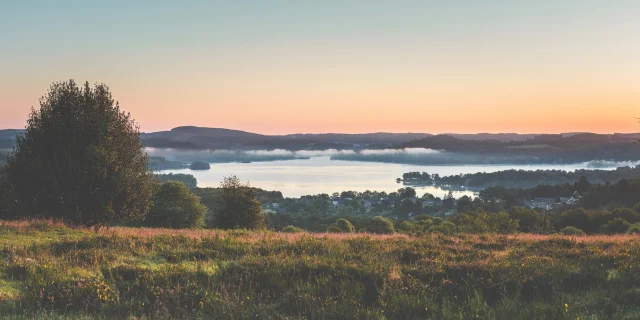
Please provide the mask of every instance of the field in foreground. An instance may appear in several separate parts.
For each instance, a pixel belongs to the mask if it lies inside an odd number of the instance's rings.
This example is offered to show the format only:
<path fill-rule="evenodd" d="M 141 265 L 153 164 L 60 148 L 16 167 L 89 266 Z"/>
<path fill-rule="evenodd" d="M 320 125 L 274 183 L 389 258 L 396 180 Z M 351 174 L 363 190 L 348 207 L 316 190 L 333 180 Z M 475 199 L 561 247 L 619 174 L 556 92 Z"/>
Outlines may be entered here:
<path fill-rule="evenodd" d="M 580 237 L 517 235 L 512 236 L 480 235 L 431 236 L 424 238 L 397 236 L 310 234 L 289 234 L 266 232 L 181 231 L 117 228 L 97 233 L 41 222 L 2 223 L 0 232 L 0 317 L 29 319 L 86 318 L 135 318 L 161 319 L 170 318 L 237 319 L 610 319 L 640 319 L 640 239 L 633 236 L 590 236 Z"/>

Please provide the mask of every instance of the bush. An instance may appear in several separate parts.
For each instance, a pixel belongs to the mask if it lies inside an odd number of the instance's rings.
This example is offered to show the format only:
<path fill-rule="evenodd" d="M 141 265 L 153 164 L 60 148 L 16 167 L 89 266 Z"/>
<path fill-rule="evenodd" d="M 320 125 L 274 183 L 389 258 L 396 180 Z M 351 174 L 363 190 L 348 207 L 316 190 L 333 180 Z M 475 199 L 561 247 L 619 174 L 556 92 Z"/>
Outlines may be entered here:
<path fill-rule="evenodd" d="M 439 233 L 443 234 L 448 235 L 452 234 L 456 232 L 456 225 L 451 222 L 447 221 L 441 223 L 436 225 L 432 225 L 428 230 L 429 233 Z"/>
<path fill-rule="evenodd" d="M 128 219 L 142 219 L 150 209 L 153 190 L 152 174 L 147 170 L 147 156 L 143 149 L 137 125 L 128 113 L 122 112 L 105 84 L 98 84 L 91 88 L 87 82 L 81 89 L 72 81 L 54 83 L 48 92 L 40 101 L 40 110 L 32 110 L 25 133 L 17 137 L 15 150 L 8 158 L 6 172 L 7 180 L 12 187 L 22 211 L 30 215 L 61 220 L 72 224 L 90 226 L 104 226 L 110 221 Z"/>
<path fill-rule="evenodd" d="M 174 181 L 170 181 L 161 185 L 158 190 L 153 199 L 154 205 L 144 221 L 147 226 L 179 229 L 180 228 L 202 228 L 204 225 L 204 218 L 207 211 L 206 207 L 200 203 L 200 199 L 189 190 L 182 182 Z"/>
<path fill-rule="evenodd" d="M 543 219 L 542 215 L 534 210 L 524 207 L 512 207 L 508 209 L 509 218 L 519 221 L 519 231 L 526 232 L 531 232 L 540 228 L 543 223 Z"/>
<path fill-rule="evenodd" d="M 491 232 L 499 233 L 504 234 L 511 234 L 517 232 L 519 227 L 519 223 L 517 220 L 511 219 L 507 213 L 501 212 L 499 213 L 489 214 L 489 224 Z"/>
<path fill-rule="evenodd" d="M 575 236 L 581 235 L 585 235 L 586 233 L 582 230 L 578 228 L 571 226 L 563 228 L 559 231 L 560 234 L 565 235 L 577 235 Z"/>
<path fill-rule="evenodd" d="M 247 184 L 242 183 L 235 175 L 224 179 L 219 190 L 216 194 L 216 207 L 214 211 L 213 222 L 213 226 L 222 229 L 232 229 L 236 228 L 249 229 L 264 229 L 265 225 L 264 216 L 261 203 L 257 199 L 256 191 Z"/>
<path fill-rule="evenodd" d="M 290 225 L 282 229 L 282 232 L 287 233 L 295 233 L 304 232 L 304 229 Z"/>
<path fill-rule="evenodd" d="M 371 221 L 371 222 L 367 228 L 368 232 L 380 234 L 392 234 L 395 232 L 393 222 L 388 218 L 380 216 L 375 216 Z"/>
<path fill-rule="evenodd" d="M 420 228 L 421 230 L 421 226 L 418 225 L 409 221 L 402 221 L 402 222 L 398 224 L 396 230 L 399 232 L 408 234 L 412 234 L 416 233 Z M 421 220 L 424 221 L 426 220 Z"/>
<path fill-rule="evenodd" d="M 640 214 L 629 208 L 617 208 L 613 210 L 612 209 L 611 216 L 613 218 L 619 218 L 623 219 L 628 222 L 634 224 L 632 223 L 640 222 Z"/>
<path fill-rule="evenodd" d="M 599 231 L 600 233 L 609 234 L 615 234 L 626 233 L 631 225 L 630 223 L 625 220 L 621 218 L 616 218 L 605 224 L 601 226 Z"/>
<path fill-rule="evenodd" d="M 349 233 L 354 233 L 355 231 L 355 229 L 352 223 L 349 221 L 343 218 L 339 218 L 341 219 L 337 219 L 335 225 L 339 228 L 344 232 Z"/>
<path fill-rule="evenodd" d="M 557 217 L 556 222 L 556 226 L 561 229 L 572 226 L 576 228 L 581 230 L 585 230 L 589 229 L 590 216 L 588 211 L 582 208 L 575 209 L 569 210 L 563 212 Z"/>
<path fill-rule="evenodd" d="M 637 223 L 630 225 L 627 231 L 628 234 L 640 234 L 640 223 Z"/>
<path fill-rule="evenodd" d="M 479 211 L 475 211 L 460 213 L 455 215 L 451 217 L 451 222 L 455 224 L 460 232 L 467 233 L 484 233 L 491 232 L 488 213 L 482 210 L 477 210 Z"/>
<path fill-rule="evenodd" d="M 327 228 L 326 232 L 331 233 L 342 233 L 344 232 L 341 228 L 332 225 Z"/>

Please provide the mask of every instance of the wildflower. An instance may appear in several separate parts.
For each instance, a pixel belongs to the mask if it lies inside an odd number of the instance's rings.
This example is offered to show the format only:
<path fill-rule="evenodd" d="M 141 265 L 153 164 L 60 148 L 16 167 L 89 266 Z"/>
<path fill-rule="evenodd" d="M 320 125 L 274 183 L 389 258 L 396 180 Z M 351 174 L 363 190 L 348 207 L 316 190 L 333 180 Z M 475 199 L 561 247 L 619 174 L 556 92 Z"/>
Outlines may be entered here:
<path fill-rule="evenodd" d="M 565 309 L 565 312 L 568 312 L 568 304 L 565 303 L 564 305 Z"/>

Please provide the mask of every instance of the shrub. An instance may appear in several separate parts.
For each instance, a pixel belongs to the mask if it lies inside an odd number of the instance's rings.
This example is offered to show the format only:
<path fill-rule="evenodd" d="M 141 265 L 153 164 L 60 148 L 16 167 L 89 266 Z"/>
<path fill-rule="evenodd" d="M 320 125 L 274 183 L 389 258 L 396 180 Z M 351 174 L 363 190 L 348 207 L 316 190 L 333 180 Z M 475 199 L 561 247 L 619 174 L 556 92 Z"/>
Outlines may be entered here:
<path fill-rule="evenodd" d="M 7 180 L 13 187 L 19 204 L 26 213 L 47 218 L 60 219 L 71 224 L 91 226 L 103 226 L 110 221 L 128 219 L 142 219 L 150 209 L 153 186 L 152 174 L 147 170 L 147 157 L 140 140 L 138 127 L 129 114 L 122 111 L 105 84 L 98 84 L 91 88 L 87 82 L 81 89 L 72 80 L 53 84 L 48 92 L 40 101 L 40 109 L 31 112 L 25 133 L 17 137 L 15 150 L 8 158 L 6 172 Z"/>
<path fill-rule="evenodd" d="M 250 229 L 261 229 L 265 228 L 264 216 L 262 212 L 262 205 L 257 199 L 257 193 L 247 184 L 243 183 L 235 176 L 224 178 L 219 190 L 216 194 L 216 207 L 214 211 L 213 224 L 216 228 L 229 229 L 237 228 Z"/>
<path fill-rule="evenodd" d="M 396 230 L 399 232 L 403 233 L 412 234 L 419 230 L 422 227 L 418 225 L 409 221 L 402 221 L 402 222 L 398 224 Z"/>
<path fill-rule="evenodd" d="M 637 223 L 630 225 L 627 231 L 628 234 L 640 234 L 640 223 Z"/>
<path fill-rule="evenodd" d="M 295 233 L 304 232 L 304 229 L 290 225 L 282 229 L 282 232 L 289 233 Z"/>
<path fill-rule="evenodd" d="M 477 211 L 467 212 L 457 214 L 451 217 L 451 222 L 455 224 L 460 232 L 467 233 L 486 233 L 492 231 L 489 225 L 489 221 L 488 213 L 482 210 Z"/>
<path fill-rule="evenodd" d="M 498 213 L 488 213 L 482 210 L 466 212 L 452 216 L 451 220 L 458 228 L 459 232 L 472 233 L 484 233 L 488 232 L 499 233 L 503 233 L 507 234 L 516 232 L 518 229 L 518 221 L 510 218 L 510 216 L 504 212 Z"/>
<path fill-rule="evenodd" d="M 207 211 L 206 207 L 200 203 L 200 199 L 189 190 L 182 182 L 174 181 L 170 181 L 161 185 L 158 190 L 153 199 L 154 205 L 144 221 L 147 226 L 171 228 L 202 228 L 204 225 L 204 218 Z"/>
<path fill-rule="evenodd" d="M 330 233 L 342 233 L 344 232 L 343 229 L 340 228 L 336 226 L 329 226 L 326 231 Z"/>
<path fill-rule="evenodd" d="M 629 208 L 617 208 L 613 210 L 612 209 L 611 216 L 613 219 L 618 218 L 624 219 L 626 221 L 630 223 L 633 223 L 640 222 L 640 214 Z"/>
<path fill-rule="evenodd" d="M 585 230 L 589 228 L 589 215 L 588 211 L 582 208 L 577 209 L 569 210 L 563 212 L 557 217 L 556 222 L 558 228 L 562 229 L 572 226 L 576 228 L 581 230 Z"/>
<path fill-rule="evenodd" d="M 508 213 L 510 218 L 518 221 L 519 225 L 519 231 L 526 232 L 531 232 L 541 227 L 543 223 L 543 219 L 542 215 L 534 210 L 524 207 L 510 207 Z"/>
<path fill-rule="evenodd" d="M 504 212 L 499 212 L 501 213 L 489 214 L 489 224 L 491 232 L 494 232 L 504 234 L 511 234 L 517 232 L 519 227 L 519 222 L 516 220 L 510 218 L 508 214 Z"/>
<path fill-rule="evenodd" d="M 367 228 L 368 232 L 380 234 L 391 234 L 395 232 L 393 222 L 388 218 L 380 216 L 375 216 L 371 221 L 371 222 Z"/>
<path fill-rule="evenodd" d="M 625 220 L 621 218 L 616 218 L 605 224 L 600 227 L 599 233 L 600 232 L 606 234 L 618 234 L 627 232 L 631 224 Z"/>
<path fill-rule="evenodd" d="M 585 235 L 586 233 L 582 230 L 578 228 L 571 226 L 563 228 L 559 231 L 560 234 L 565 235 Z"/>
<path fill-rule="evenodd" d="M 447 235 L 452 234 L 456 232 L 456 226 L 454 223 L 447 221 L 441 223 L 436 225 L 432 225 L 428 230 L 429 233 L 439 233 Z"/>
<path fill-rule="evenodd" d="M 335 225 L 339 228 L 344 232 L 348 233 L 352 233 L 355 232 L 355 229 L 352 223 L 349 221 L 343 218 L 339 218 L 341 219 L 337 219 Z"/>

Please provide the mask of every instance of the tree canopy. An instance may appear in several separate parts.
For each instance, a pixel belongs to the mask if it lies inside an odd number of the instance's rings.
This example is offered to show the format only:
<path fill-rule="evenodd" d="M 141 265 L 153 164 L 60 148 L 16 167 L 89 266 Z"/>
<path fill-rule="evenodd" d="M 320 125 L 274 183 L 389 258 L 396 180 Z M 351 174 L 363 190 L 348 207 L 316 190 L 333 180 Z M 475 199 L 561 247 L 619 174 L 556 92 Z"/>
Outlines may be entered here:
<path fill-rule="evenodd" d="M 251 229 L 262 229 L 265 227 L 264 216 L 262 212 L 262 205 L 257 199 L 257 193 L 247 184 L 242 182 L 235 176 L 225 177 L 216 195 L 216 207 L 214 211 L 213 223 L 215 228 L 230 229 L 238 228 Z"/>
<path fill-rule="evenodd" d="M 204 220 L 207 209 L 200 201 L 199 197 L 192 193 L 182 182 L 176 181 L 169 181 L 162 184 L 153 198 L 153 206 L 145 219 L 145 224 L 154 227 L 161 227 L 178 229 L 183 228 L 202 228 L 204 225 Z"/>
<path fill-rule="evenodd" d="M 99 227 L 112 220 L 142 218 L 149 211 L 153 185 L 151 174 L 147 170 L 147 158 L 139 138 L 139 129 L 128 113 L 122 111 L 106 85 L 98 84 L 92 87 L 86 82 L 82 88 L 71 80 L 53 84 L 47 94 L 40 99 L 40 108 L 31 112 L 25 133 L 17 137 L 15 150 L 7 160 L 6 178 L 14 190 L 17 204 L 22 210 L 14 211 L 13 215 L 32 216 L 61 219 L 68 223 Z"/>

